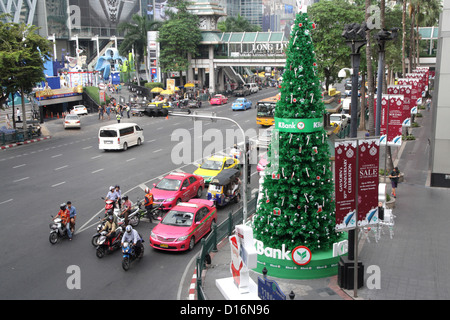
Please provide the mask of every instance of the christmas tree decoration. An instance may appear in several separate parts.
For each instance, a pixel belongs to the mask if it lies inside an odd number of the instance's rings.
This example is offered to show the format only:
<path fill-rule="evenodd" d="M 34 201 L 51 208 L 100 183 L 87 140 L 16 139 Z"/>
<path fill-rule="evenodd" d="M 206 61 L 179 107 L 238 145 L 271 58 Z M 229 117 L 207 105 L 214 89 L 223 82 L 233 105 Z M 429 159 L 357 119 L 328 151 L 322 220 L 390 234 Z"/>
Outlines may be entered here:
<path fill-rule="evenodd" d="M 263 232 L 255 232 L 255 238 L 267 247 L 293 250 L 300 245 L 305 246 L 314 253 L 314 250 L 330 249 L 339 240 L 340 234 L 335 232 L 335 205 L 333 199 L 334 186 L 329 158 L 330 154 L 323 122 L 325 110 L 320 83 L 317 73 L 318 63 L 315 58 L 314 47 L 311 36 L 317 26 L 310 21 L 306 12 L 299 12 L 293 25 L 289 44 L 286 53 L 286 65 L 282 83 L 280 87 L 281 97 L 275 110 L 275 124 L 268 152 L 268 164 L 266 168 L 266 177 L 263 183 L 263 191 L 253 223 L 254 229 Z"/>

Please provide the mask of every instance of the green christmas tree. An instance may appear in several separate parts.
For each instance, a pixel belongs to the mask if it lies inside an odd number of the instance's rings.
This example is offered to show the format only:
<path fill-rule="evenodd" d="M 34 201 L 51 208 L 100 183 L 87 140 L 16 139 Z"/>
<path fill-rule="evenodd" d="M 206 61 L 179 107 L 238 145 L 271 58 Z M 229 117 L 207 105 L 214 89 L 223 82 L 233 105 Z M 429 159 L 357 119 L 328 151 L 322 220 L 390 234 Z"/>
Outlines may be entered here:
<path fill-rule="evenodd" d="M 283 243 L 290 250 L 300 245 L 306 246 L 311 250 L 330 248 L 340 236 L 334 231 L 335 222 L 333 193 L 334 187 L 330 166 L 327 136 L 323 126 L 324 107 L 311 35 L 316 25 L 308 19 L 307 13 L 297 13 L 286 54 L 286 65 L 280 90 L 282 94 L 275 111 L 275 127 L 268 153 L 269 159 L 259 206 L 253 221 L 255 238 L 263 242 L 266 247 L 280 248 Z"/>

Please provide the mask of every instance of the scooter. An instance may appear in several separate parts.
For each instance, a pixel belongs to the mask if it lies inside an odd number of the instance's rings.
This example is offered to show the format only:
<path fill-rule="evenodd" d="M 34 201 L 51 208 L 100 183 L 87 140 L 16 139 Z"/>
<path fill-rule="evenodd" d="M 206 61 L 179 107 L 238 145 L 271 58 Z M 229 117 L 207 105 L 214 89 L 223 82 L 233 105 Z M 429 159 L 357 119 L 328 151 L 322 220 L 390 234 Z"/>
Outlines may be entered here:
<path fill-rule="evenodd" d="M 164 210 L 163 205 L 165 201 L 164 199 L 158 206 L 153 207 L 153 208 L 151 211 L 151 216 L 153 220 L 159 220 L 159 217 L 161 217 L 163 213 Z M 143 200 L 139 200 L 138 198 L 137 204 L 138 208 L 138 212 L 137 214 L 139 217 L 139 219 L 146 218 L 148 218 L 147 211 L 145 208 L 142 208 L 143 204 Z"/>
<path fill-rule="evenodd" d="M 100 236 L 97 242 L 98 244 L 96 251 L 96 256 L 99 258 L 103 258 L 106 253 L 111 253 L 121 247 L 121 240 L 123 235 L 123 231 L 121 227 L 120 228 L 119 226 L 115 232 L 114 238 L 113 236 L 112 239 L 108 239 L 106 235 L 107 235 L 107 231 L 102 231 Z"/>
<path fill-rule="evenodd" d="M 51 230 L 49 236 L 49 240 L 51 244 L 55 244 L 61 240 L 59 239 L 68 238 L 68 235 L 66 227 L 62 224 L 62 220 L 60 218 L 56 218 L 49 226 Z"/>
<path fill-rule="evenodd" d="M 122 262 L 122 268 L 126 271 L 129 269 L 132 262 L 137 259 L 140 260 L 143 256 L 144 252 L 144 248 L 143 244 L 144 240 L 142 238 L 141 241 L 139 245 L 140 247 L 140 252 L 139 256 L 137 256 L 135 250 L 135 246 L 131 245 L 132 244 L 128 242 L 124 242 L 122 248 L 123 257 Z"/>

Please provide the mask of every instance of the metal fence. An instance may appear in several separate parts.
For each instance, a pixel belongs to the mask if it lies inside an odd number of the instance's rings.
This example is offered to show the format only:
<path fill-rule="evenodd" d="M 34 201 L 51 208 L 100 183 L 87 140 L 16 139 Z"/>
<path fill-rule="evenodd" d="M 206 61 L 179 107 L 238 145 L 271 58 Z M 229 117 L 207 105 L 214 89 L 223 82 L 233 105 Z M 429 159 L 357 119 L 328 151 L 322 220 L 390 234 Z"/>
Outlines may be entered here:
<path fill-rule="evenodd" d="M 234 230 L 234 227 L 243 222 L 243 208 L 241 208 L 234 212 L 229 211 L 228 218 L 219 225 L 213 224 L 211 232 L 208 237 L 202 239 L 201 242 L 202 248 L 196 262 L 196 269 L 197 281 L 196 285 L 197 297 L 198 300 L 207 300 L 202 285 L 202 273 L 205 267 L 207 260 L 210 260 L 210 252 L 217 252 L 217 244 L 225 238 L 231 236 Z M 256 212 L 257 196 L 248 201 L 248 215 L 249 217 Z"/>
<path fill-rule="evenodd" d="M 8 129 L 0 128 L 0 145 L 6 145 L 16 143 L 20 143 L 24 142 L 25 138 L 25 134 L 24 130 L 20 129 L 14 130 L 16 129 Z M 41 136 L 41 132 L 40 129 L 32 128 L 34 127 L 29 127 L 27 130 L 28 135 L 28 139 L 36 138 L 37 137 Z"/>

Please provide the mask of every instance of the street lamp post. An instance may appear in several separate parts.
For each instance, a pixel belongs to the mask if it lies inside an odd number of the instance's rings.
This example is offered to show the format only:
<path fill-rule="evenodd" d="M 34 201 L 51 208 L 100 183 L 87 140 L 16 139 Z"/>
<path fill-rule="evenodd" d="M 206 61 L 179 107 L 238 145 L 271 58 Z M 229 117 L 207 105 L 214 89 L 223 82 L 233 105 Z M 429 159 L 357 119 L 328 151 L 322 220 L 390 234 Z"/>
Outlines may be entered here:
<path fill-rule="evenodd" d="M 360 50 L 367 43 L 366 38 L 366 30 L 368 30 L 366 23 L 364 21 L 362 24 L 354 23 L 346 25 L 342 34 L 342 36 L 346 39 L 346 43 L 351 49 L 351 61 L 353 70 L 352 77 L 351 113 L 351 117 L 350 138 L 357 138 L 358 100 L 359 69 L 360 65 Z M 358 279 L 359 272 L 358 263 L 358 247 L 357 243 L 358 231 L 357 225 L 354 230 L 349 230 L 348 235 L 348 260 L 353 262 L 353 281 L 354 297 L 357 297 Z M 358 211 L 358 188 L 355 188 L 355 211 L 357 217 Z M 350 263 L 343 263 L 346 269 L 345 273 L 349 274 L 348 270 L 350 270 Z M 358 181 L 358 173 L 356 173 L 356 185 Z"/>
<path fill-rule="evenodd" d="M 389 31 L 383 28 L 374 36 L 378 43 L 379 55 L 378 67 L 377 82 L 377 95 L 375 127 L 375 136 L 380 136 L 381 116 L 381 107 L 382 93 L 384 73 L 384 67 L 385 45 L 386 41 L 393 40 L 397 38 L 398 32 L 398 28 L 393 28 Z"/>

